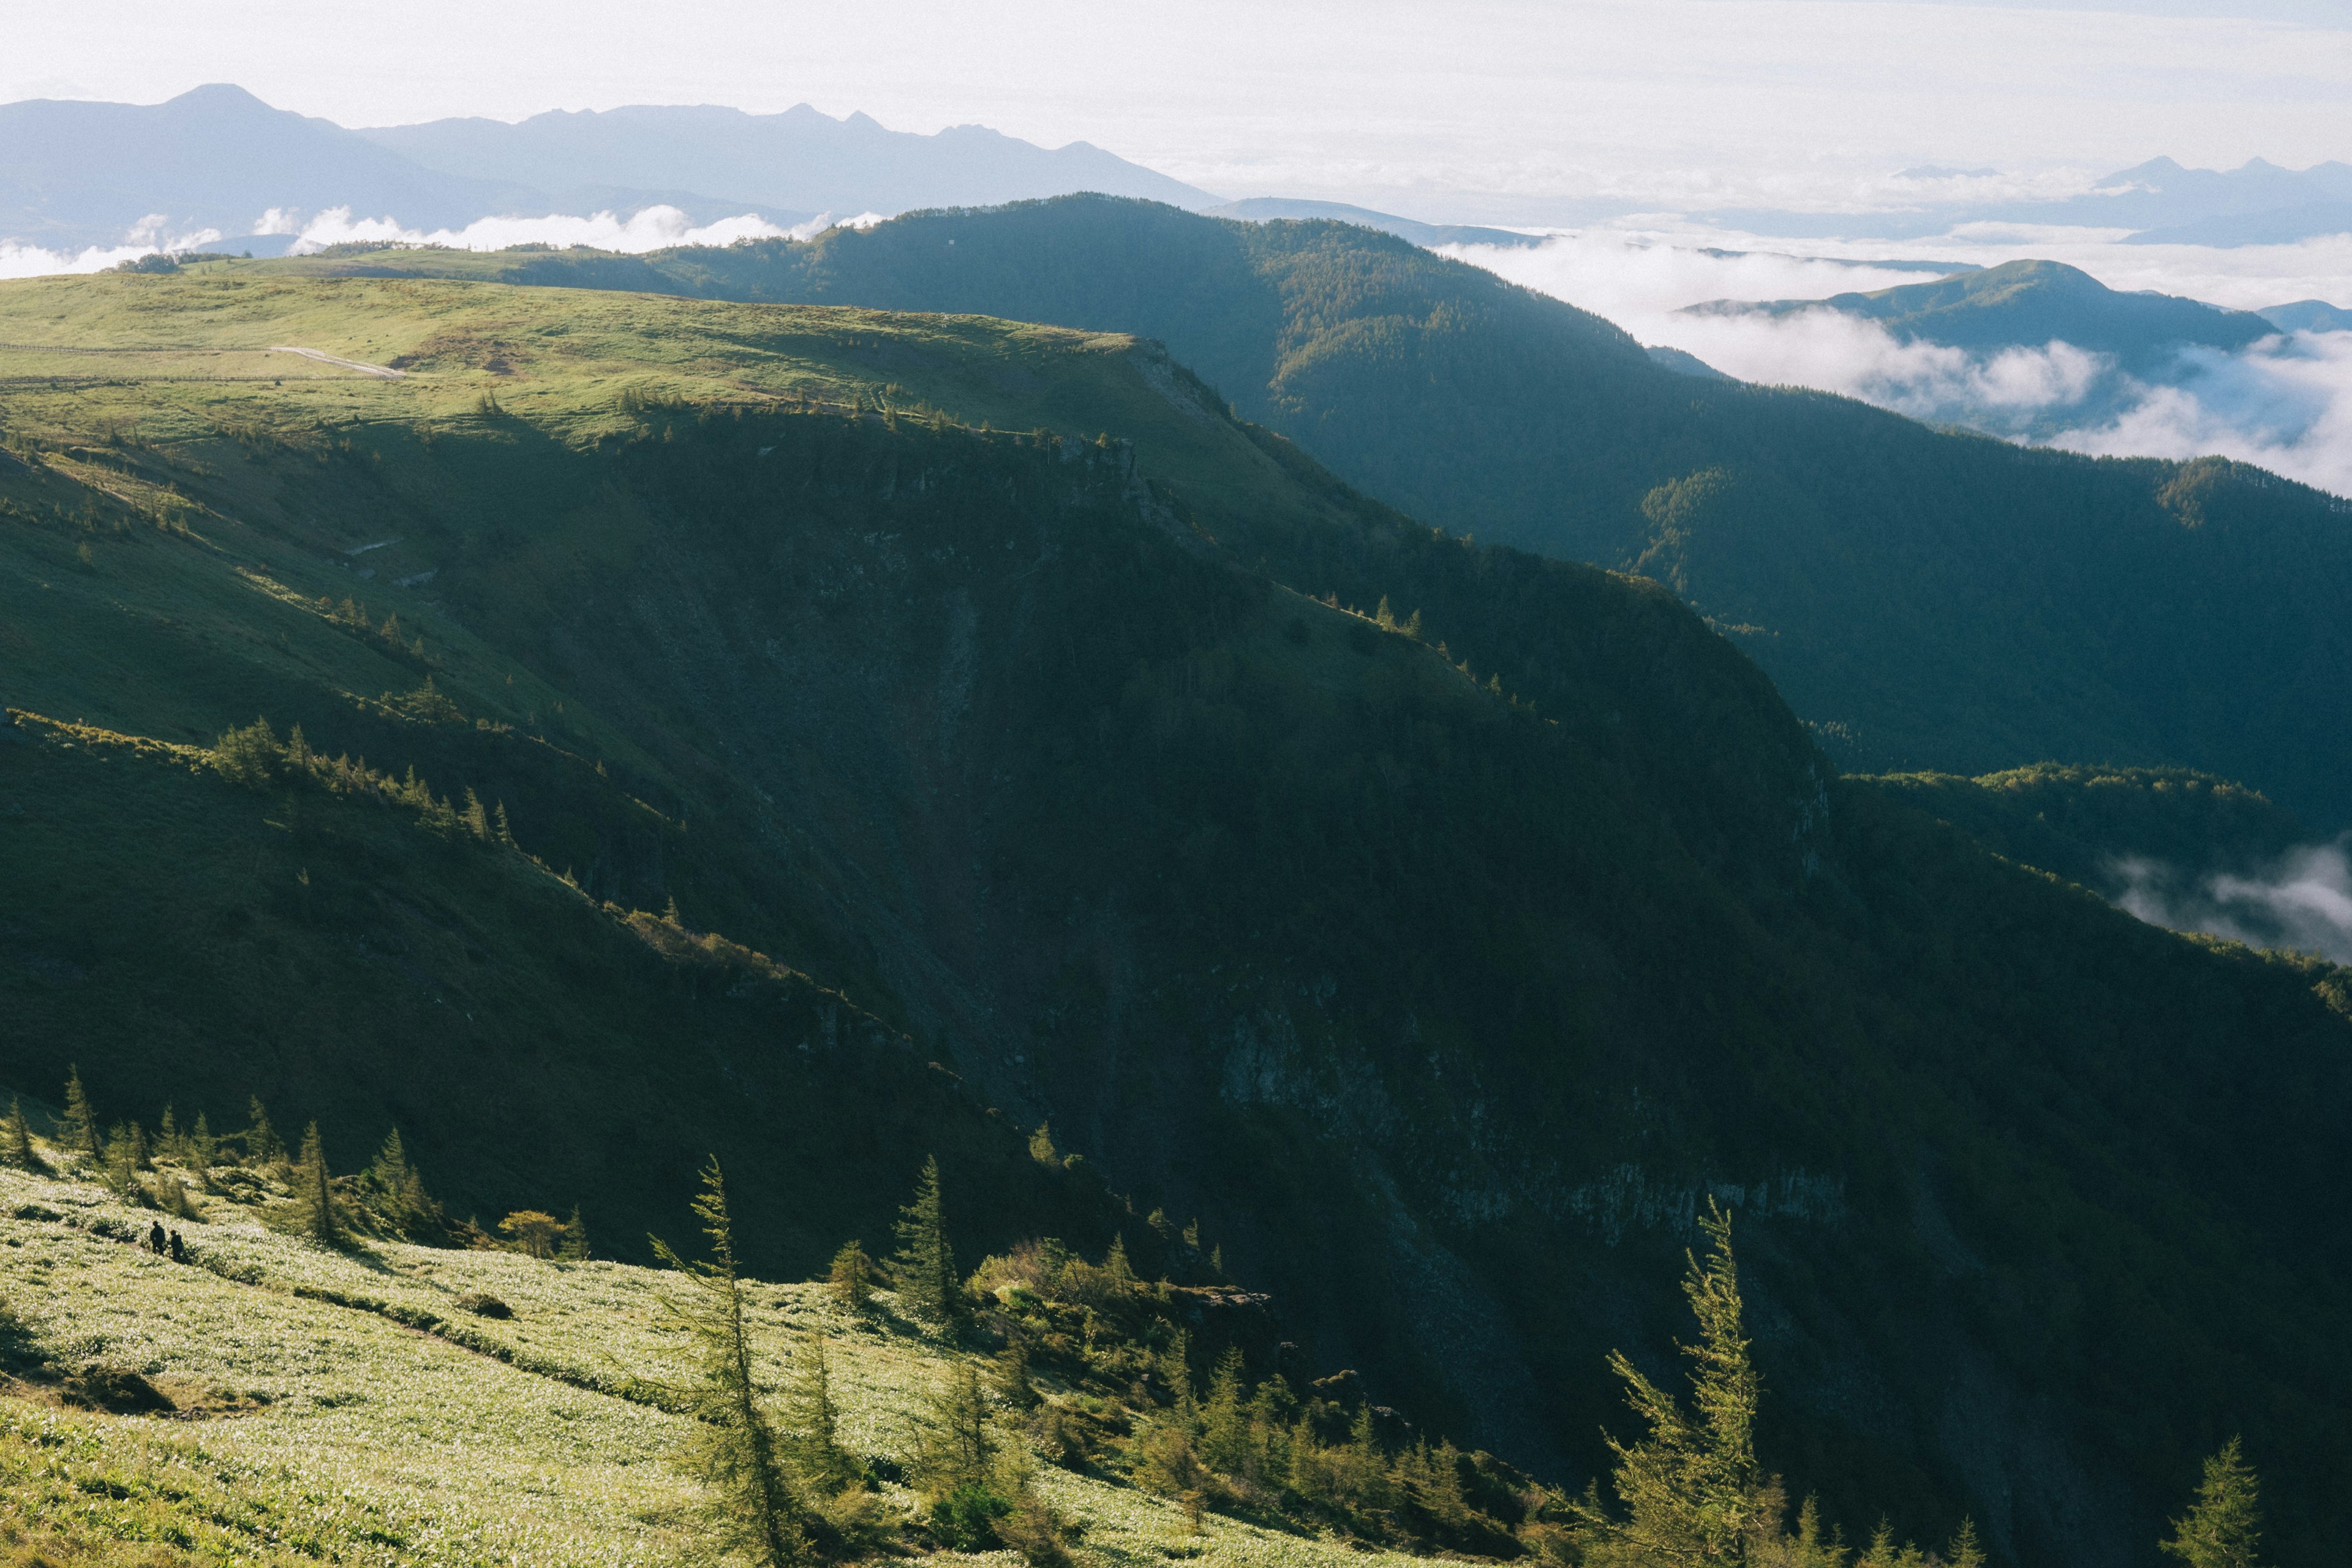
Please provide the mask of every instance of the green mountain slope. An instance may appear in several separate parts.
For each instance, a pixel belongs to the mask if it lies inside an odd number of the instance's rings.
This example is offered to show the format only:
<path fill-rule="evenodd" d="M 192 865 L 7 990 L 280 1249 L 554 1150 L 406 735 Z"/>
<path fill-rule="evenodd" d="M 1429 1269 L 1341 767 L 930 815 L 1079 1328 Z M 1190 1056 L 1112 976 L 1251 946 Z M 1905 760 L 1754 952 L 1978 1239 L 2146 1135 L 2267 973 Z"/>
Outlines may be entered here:
<path fill-rule="evenodd" d="M 1107 1194 L 1189 1217 L 1244 1279 L 1270 1288 L 1315 1368 L 1354 1367 L 1440 1430 L 1569 1482 L 1600 1468 L 1611 1345 L 1664 1366 L 1693 1212 L 1710 1194 L 1738 1208 L 1771 1406 L 1769 1460 L 1841 1519 L 1942 1541 L 1969 1510 L 2011 1563 L 2133 1563 L 2217 1437 L 2242 1427 L 2270 1481 L 2281 1562 L 2324 1561 L 2352 1377 L 2335 1332 L 2347 1186 L 2334 1134 L 2352 1097 L 2343 979 L 2326 967 L 2184 942 L 1998 857 L 1880 787 L 1839 782 L 1759 669 L 1655 584 L 1461 541 L 1360 499 L 1279 438 L 1239 422 L 1151 345 L 1040 326 L 399 279 L 306 280 L 236 266 L 0 289 L 11 463 L 0 467 L 8 726 L 0 758 L 7 1088 L 47 1096 L 78 1061 L 104 1115 L 238 1117 L 250 1092 L 355 1159 L 398 1122 L 456 1209 L 582 1204 L 600 1236 L 635 1237 L 712 1147 L 736 1173 L 765 1269 L 805 1276 L 847 1235 L 877 1243 L 920 1152 L 936 1146 L 962 1192 L 968 1257 L 1039 1227 L 1181 1275 L 1198 1256 Z M 1078 1166 L 1039 1163 L 1024 1132 L 1045 1120 Z M 272 735 L 188 751 L 261 714 Z M 405 371 L 390 380 L 271 346 Z"/>
<path fill-rule="evenodd" d="M 2249 782 L 2330 831 L 2352 821 L 2352 754 L 2341 729 L 2310 723 L 2352 685 L 2339 605 L 2352 595 L 2345 501 L 2238 464 L 2087 459 L 1935 431 L 1845 400 L 1787 389 L 1705 384 L 1647 363 L 1638 344 L 1603 321 L 1460 264 L 1344 224 L 1223 223 L 1145 204 L 1076 198 L 988 211 L 921 215 L 814 240 L 623 258 L 580 252 L 481 257 L 413 251 L 272 264 L 298 270 L 422 271 L 731 298 L 982 313 L 1155 337 L 1251 417 L 1295 439 L 1352 484 L 1450 531 L 1657 577 L 1753 655 L 1843 766 L 1976 773 L 2032 762 L 2187 766 Z"/>
<path fill-rule="evenodd" d="M 1974 350 L 2041 347 L 2055 340 L 2114 357 L 2132 374 L 2149 374 L 2183 346 L 2238 350 L 2277 331 L 2265 317 L 2176 296 L 2111 289 L 2078 268 L 2051 261 L 2024 259 L 1930 282 L 1814 300 L 1759 302 L 1717 301 L 1690 308 L 1691 313 L 1781 316 L 1824 309 L 1877 322 L 1901 342 L 1923 342 Z"/>

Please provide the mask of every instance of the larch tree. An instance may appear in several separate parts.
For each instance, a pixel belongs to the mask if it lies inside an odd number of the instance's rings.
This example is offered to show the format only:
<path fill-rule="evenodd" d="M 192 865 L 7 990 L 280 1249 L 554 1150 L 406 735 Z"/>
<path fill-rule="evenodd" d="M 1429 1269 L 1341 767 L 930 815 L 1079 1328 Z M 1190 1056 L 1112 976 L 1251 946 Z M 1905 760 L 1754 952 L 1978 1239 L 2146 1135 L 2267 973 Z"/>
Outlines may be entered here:
<path fill-rule="evenodd" d="M 18 1168 L 31 1170 L 38 1168 L 38 1158 L 34 1148 L 29 1125 L 22 1111 L 20 1100 L 13 1098 L 5 1121 L 0 1121 L 0 1160 Z"/>
<path fill-rule="evenodd" d="M 312 1238 L 329 1247 L 341 1246 L 343 1235 L 320 1129 L 315 1120 L 307 1127 L 294 1171 L 293 1199 L 301 1231 Z"/>
<path fill-rule="evenodd" d="M 1728 1215 L 1711 1203 L 1700 1225 L 1712 1246 L 1705 1261 L 1688 1253 L 1684 1291 L 1702 1331 L 1698 1342 L 1680 1347 L 1691 1360 L 1692 1409 L 1654 1384 L 1621 1352 L 1612 1352 L 1610 1365 L 1626 1385 L 1628 1403 L 1648 1428 L 1648 1436 L 1630 1443 L 1606 1439 L 1617 1461 L 1612 1482 L 1624 1516 L 1608 1514 L 1592 1496 L 1578 1507 L 1594 1562 L 1743 1563 L 1759 1538 L 1779 1539 L 1782 1507 L 1778 1488 L 1759 1469 L 1752 1430 L 1761 1389 L 1747 1338 Z"/>
<path fill-rule="evenodd" d="M 863 1310 L 870 1302 L 874 1286 L 874 1267 L 860 1241 L 853 1239 L 839 1249 L 832 1259 L 828 1273 L 827 1289 L 838 1302 L 851 1310 Z"/>
<path fill-rule="evenodd" d="M 69 1067 L 63 1113 L 57 1122 L 57 1142 L 68 1151 L 96 1158 L 101 1154 L 98 1121 L 76 1066 Z"/>
<path fill-rule="evenodd" d="M 2161 1550 L 2193 1568 L 2256 1568 L 2262 1522 L 2256 1473 L 2244 1458 L 2241 1439 L 2233 1435 L 2205 1464 L 2203 1475 L 2189 1513 L 2175 1522 L 2173 1538 L 2158 1543 Z"/>
<path fill-rule="evenodd" d="M 903 1208 L 895 1230 L 899 1246 L 890 1263 L 891 1280 L 902 1301 L 914 1312 L 945 1322 L 954 1322 L 963 1316 L 963 1294 L 947 1230 L 940 1171 L 936 1157 L 927 1159 L 913 1203 Z"/>
<path fill-rule="evenodd" d="M 803 1506 L 788 1470 L 784 1445 L 763 1406 L 755 1374 L 722 1169 L 714 1156 L 701 1173 L 703 1191 L 692 1205 L 711 1245 L 709 1260 L 688 1263 L 659 1237 L 649 1238 L 658 1259 L 679 1274 L 690 1289 L 683 1296 L 661 1298 L 665 1309 L 695 1338 L 703 1363 L 701 1382 L 691 1396 L 698 1419 L 686 1438 L 685 1465 L 710 1489 L 712 1519 L 725 1546 L 741 1551 L 761 1568 L 792 1568 L 809 1560 Z"/>

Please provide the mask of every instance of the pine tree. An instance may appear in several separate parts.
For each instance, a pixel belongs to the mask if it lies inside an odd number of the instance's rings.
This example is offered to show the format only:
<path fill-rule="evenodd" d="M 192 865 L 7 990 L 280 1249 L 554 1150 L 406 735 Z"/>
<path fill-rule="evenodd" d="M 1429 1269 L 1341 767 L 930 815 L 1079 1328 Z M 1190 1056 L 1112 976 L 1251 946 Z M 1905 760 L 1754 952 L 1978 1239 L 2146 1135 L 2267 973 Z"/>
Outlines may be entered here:
<path fill-rule="evenodd" d="M 1972 1519 L 1965 1516 L 1948 1550 L 1948 1568 L 1986 1568 L 1987 1557 L 1979 1542 Z"/>
<path fill-rule="evenodd" d="M 154 1152 L 161 1156 L 175 1160 L 183 1158 L 182 1137 L 177 1128 L 173 1106 L 166 1104 L 160 1120 Z"/>
<path fill-rule="evenodd" d="M 698 1418 L 687 1436 L 686 1464 L 713 1492 L 712 1513 L 724 1546 L 740 1548 L 762 1568 L 790 1568 L 809 1559 L 802 1503 L 785 1468 L 783 1446 L 761 1403 L 756 1384 L 722 1170 L 714 1156 L 702 1173 L 703 1191 L 692 1205 L 712 1244 L 709 1261 L 688 1264 L 659 1238 L 650 1238 L 657 1257 L 692 1287 L 689 1297 L 662 1299 L 665 1309 L 696 1338 L 703 1357 L 703 1379 L 694 1399 Z"/>
<path fill-rule="evenodd" d="M 188 1142 L 188 1157 L 192 1166 L 200 1175 L 210 1169 L 217 1161 L 217 1143 L 209 1127 L 206 1114 L 200 1111 Z"/>
<path fill-rule="evenodd" d="M 248 1126 L 241 1136 L 246 1158 L 250 1164 L 266 1167 L 280 1163 L 284 1159 L 286 1152 L 257 1097 L 250 1097 L 249 1101 Z"/>
<path fill-rule="evenodd" d="M 2256 1474 L 2243 1458 L 2240 1437 L 2233 1436 L 2205 1463 L 2203 1476 L 2188 1515 L 2175 1522 L 2173 1539 L 2160 1542 L 2160 1549 L 2193 1568 L 2256 1568 L 2262 1522 Z"/>
<path fill-rule="evenodd" d="M 1059 1156 L 1053 1142 L 1048 1122 L 1041 1122 L 1032 1134 L 1027 1144 L 1029 1154 L 1039 1163 L 1051 1167 L 1060 1165 Z"/>
<path fill-rule="evenodd" d="M 871 1260 L 858 1240 L 852 1240 L 841 1247 L 831 1261 L 827 1282 L 828 1290 L 842 1305 L 853 1310 L 863 1310 L 869 1304 L 872 1294 L 874 1271 Z"/>
<path fill-rule="evenodd" d="M 1104 1272 L 1115 1287 L 1124 1288 L 1132 1284 L 1136 1279 L 1129 1261 L 1122 1233 L 1115 1234 L 1113 1245 L 1105 1258 Z"/>
<path fill-rule="evenodd" d="M 947 1232 L 938 1161 L 929 1157 L 919 1178 L 915 1202 L 902 1209 L 896 1231 L 900 1245 L 889 1266 L 892 1281 L 902 1301 L 910 1310 L 943 1322 L 960 1321 L 965 1311 L 962 1289 Z"/>
<path fill-rule="evenodd" d="M 57 1123 L 57 1143 L 70 1152 L 96 1158 L 101 1153 L 97 1119 L 79 1075 L 78 1066 L 71 1066 L 66 1089 L 64 1113 Z"/>
<path fill-rule="evenodd" d="M 569 1218 L 562 1227 L 556 1247 L 556 1258 L 569 1262 L 585 1262 L 591 1258 L 588 1234 L 579 1204 L 575 1203 Z"/>
<path fill-rule="evenodd" d="M 301 1232 L 324 1245 L 336 1247 L 342 1244 L 343 1236 L 320 1132 L 317 1121 L 310 1122 L 306 1130 L 294 1172 L 294 1206 Z"/>
<path fill-rule="evenodd" d="M 461 822 L 478 840 L 488 842 L 491 839 L 492 829 L 486 809 L 472 788 L 468 786 L 465 791 L 465 804 L 459 815 Z"/>
<path fill-rule="evenodd" d="M 20 1100 L 12 1097 L 10 1110 L 5 1121 L 0 1121 L 0 1161 L 21 1169 L 35 1170 L 39 1168 L 39 1159 L 33 1146 L 29 1125 L 22 1111 Z"/>
<path fill-rule="evenodd" d="M 1704 1264 L 1689 1254 L 1684 1290 L 1702 1331 L 1699 1343 L 1681 1347 L 1692 1360 L 1693 1411 L 1686 1414 L 1674 1395 L 1656 1387 L 1620 1352 L 1612 1352 L 1609 1364 L 1626 1384 L 1628 1403 L 1649 1427 L 1648 1437 L 1631 1444 L 1607 1439 L 1618 1463 L 1612 1484 L 1627 1514 L 1621 1521 L 1589 1505 L 1577 1506 L 1589 1531 L 1633 1553 L 1669 1561 L 1738 1561 L 1751 1534 L 1780 1531 L 1778 1497 L 1759 1469 L 1753 1447 L 1753 1425 L 1760 1387 L 1745 1336 L 1729 1218 L 1710 1201 L 1709 1213 L 1700 1223 L 1713 1247 Z"/>

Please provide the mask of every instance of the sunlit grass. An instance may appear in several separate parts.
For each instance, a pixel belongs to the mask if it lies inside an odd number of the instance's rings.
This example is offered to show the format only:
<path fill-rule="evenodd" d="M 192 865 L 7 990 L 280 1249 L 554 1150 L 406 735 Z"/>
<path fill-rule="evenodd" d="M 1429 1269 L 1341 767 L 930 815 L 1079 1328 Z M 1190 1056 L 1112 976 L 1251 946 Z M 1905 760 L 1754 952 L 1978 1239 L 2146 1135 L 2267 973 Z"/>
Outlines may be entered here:
<path fill-rule="evenodd" d="M 0 1509 L 30 1538 L 162 1547 L 202 1561 L 578 1564 L 676 1563 L 697 1557 L 696 1487 L 667 1463 L 682 1417 L 582 1384 L 681 1384 L 691 1376 L 687 1339 L 664 1319 L 661 1273 L 608 1262 L 568 1263 L 377 1242 L 339 1253 L 264 1227 L 253 1208 L 206 1196 L 205 1224 L 180 1223 L 195 1264 L 175 1265 L 136 1244 L 157 1216 L 82 1182 L 0 1169 L 0 1295 L 26 1325 L 18 1357 L 69 1373 L 94 1365 L 139 1373 L 182 1406 L 181 1416 L 119 1416 L 62 1407 L 39 1373 L 0 1399 Z M 795 1343 L 824 1336 L 845 1447 L 860 1455 L 903 1462 L 932 1388 L 959 1352 L 888 1314 L 846 1313 L 816 1286 L 761 1283 L 750 1289 L 761 1379 L 780 1386 Z M 1039 1465 L 1037 1485 L 1082 1531 L 1080 1552 L 1109 1563 L 1156 1563 L 1175 1557 L 1251 1565 L 1357 1559 L 1364 1554 L 1210 1516 L 1195 1528 L 1166 1500 Z M 375 1303 L 514 1354 L 520 1365 L 393 1321 Z M 473 1292 L 496 1296 L 514 1310 L 510 1321 L 476 1317 L 456 1303 Z"/>

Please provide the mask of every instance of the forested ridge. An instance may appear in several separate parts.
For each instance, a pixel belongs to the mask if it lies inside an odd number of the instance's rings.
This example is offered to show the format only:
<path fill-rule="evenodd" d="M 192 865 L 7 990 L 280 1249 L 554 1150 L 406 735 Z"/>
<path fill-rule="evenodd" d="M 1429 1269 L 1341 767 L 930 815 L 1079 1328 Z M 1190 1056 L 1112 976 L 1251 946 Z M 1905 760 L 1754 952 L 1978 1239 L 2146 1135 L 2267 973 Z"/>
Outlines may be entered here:
<path fill-rule="evenodd" d="M 449 1215 L 582 1210 L 626 1259 L 718 1154 L 751 1272 L 807 1279 L 852 1236 L 878 1245 L 922 1155 L 936 1152 L 972 1258 L 1054 1235 L 1094 1259 L 1161 1215 L 1198 1215 L 1198 1253 L 1276 1301 L 1302 1363 L 1572 1496 L 1613 1463 L 1599 1433 L 1627 1426 L 1608 1351 L 1658 1381 L 1690 1329 L 1676 1282 L 1711 1200 L 1738 1216 L 1769 1468 L 1850 1532 L 1945 1543 L 1969 1519 L 1999 1562 L 2142 1563 L 2204 1459 L 2239 1431 L 2262 1470 L 2278 1562 L 2326 1561 L 2351 1370 L 2338 1343 L 2347 994 L 2339 971 L 2158 931 L 1981 843 L 1909 786 L 1841 779 L 1758 668 L 1659 584 L 1470 541 L 1363 499 L 1280 436 L 1234 418 L 1165 354 L 1127 338 L 1009 324 L 399 279 L 297 279 L 240 266 L 0 289 L 12 341 L 137 353 L 93 371 L 24 360 L 0 473 L 11 661 L 5 776 L 7 1089 L 44 1096 L 75 1066 L 108 1115 L 235 1118 L 255 1096 L 333 1149 L 374 1149 L 395 1125 Z M 404 367 L 406 381 L 248 370 L 257 340 Z"/>
<path fill-rule="evenodd" d="M 913 214 L 864 231 L 656 254 L 383 252 L 268 264 L 297 271 L 449 272 L 522 282 L 987 315 L 1150 336 L 1246 416 L 1291 438 L 1362 491 L 1448 530 L 1664 582 L 1759 663 L 1844 769 L 1977 773 L 2038 762 L 2189 766 L 2256 786 L 2328 832 L 2352 824 L 2352 755 L 2342 730 L 2309 721 L 2352 690 L 2352 653 L 2337 607 L 2352 595 L 2352 503 L 2236 462 L 2095 459 L 1941 431 L 1827 394 L 1691 379 L 1654 366 L 1633 339 L 1600 318 L 1391 237 L 1335 222 L 1215 220 L 1147 203 L 1075 196 L 982 211 Z"/>

